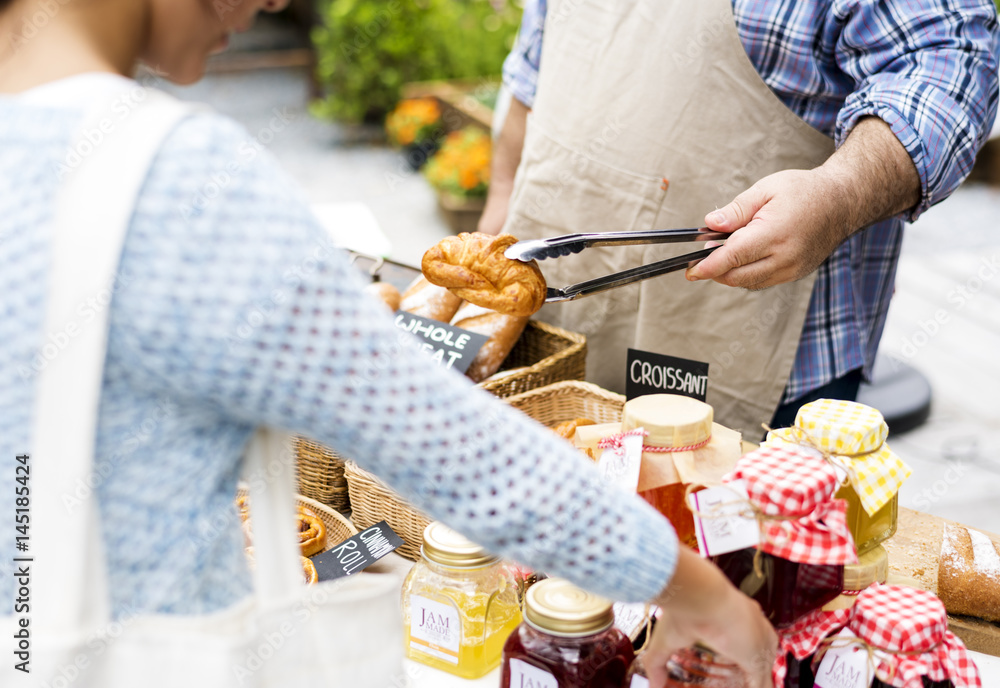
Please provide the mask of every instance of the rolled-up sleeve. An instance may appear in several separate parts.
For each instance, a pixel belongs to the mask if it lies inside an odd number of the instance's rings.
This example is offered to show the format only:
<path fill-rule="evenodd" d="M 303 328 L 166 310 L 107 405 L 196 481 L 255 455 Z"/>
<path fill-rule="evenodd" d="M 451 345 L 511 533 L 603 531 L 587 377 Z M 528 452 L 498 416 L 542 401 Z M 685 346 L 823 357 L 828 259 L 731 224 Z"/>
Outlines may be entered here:
<path fill-rule="evenodd" d="M 516 99 L 529 107 L 533 106 L 535 97 L 544 32 L 544 25 L 547 8 L 547 0 L 526 0 L 520 30 L 514 46 L 503 65 L 503 83 Z"/>
<path fill-rule="evenodd" d="M 1000 47 L 996 9 L 989 0 L 855 0 L 835 3 L 844 27 L 837 45 L 837 60 L 842 70 L 857 81 L 857 87 L 845 102 L 837 118 L 836 139 L 838 147 L 861 117 L 877 116 L 886 122 L 909 153 L 918 171 L 922 188 L 921 201 L 909 213 L 908 219 L 915 220 L 924 210 L 948 197 L 970 172 L 977 153 L 989 134 L 997 110 L 998 58 Z"/>

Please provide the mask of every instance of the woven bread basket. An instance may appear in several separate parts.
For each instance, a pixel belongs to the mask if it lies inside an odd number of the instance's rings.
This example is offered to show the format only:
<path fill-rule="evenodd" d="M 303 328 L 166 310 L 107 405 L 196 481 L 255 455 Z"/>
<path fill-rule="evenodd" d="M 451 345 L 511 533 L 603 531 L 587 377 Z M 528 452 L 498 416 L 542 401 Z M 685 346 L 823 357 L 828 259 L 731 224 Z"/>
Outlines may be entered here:
<path fill-rule="evenodd" d="M 308 508 L 313 511 L 326 527 L 326 544 L 322 551 L 327 551 L 360 531 L 346 518 L 332 509 L 317 501 L 301 495 L 296 495 L 295 500 L 296 506 Z M 236 498 L 248 496 L 248 490 L 240 487 L 237 491 Z"/>
<path fill-rule="evenodd" d="M 582 379 L 585 373 L 586 337 L 542 322 L 530 321 L 523 333 L 501 367 L 501 371 L 514 371 L 485 381 L 477 385 L 499 397 L 504 398 L 561 381 Z M 301 494 L 321 502 L 342 513 L 352 510 L 351 498 L 343 459 L 328 447 L 300 436 L 295 442 L 298 489 Z"/>
<path fill-rule="evenodd" d="M 423 531 L 430 521 L 428 517 L 410 505 L 375 476 L 349 461 L 345 468 L 353 511 L 352 520 L 360 528 L 364 529 L 384 519 L 406 543 L 397 550 L 399 554 L 413 560 L 419 559 Z M 589 418 L 598 423 L 620 422 L 625 397 L 605 390 L 595 385 L 579 381 L 563 381 L 507 398 L 507 402 L 546 426 L 552 427 L 564 421 L 582 417 Z"/>

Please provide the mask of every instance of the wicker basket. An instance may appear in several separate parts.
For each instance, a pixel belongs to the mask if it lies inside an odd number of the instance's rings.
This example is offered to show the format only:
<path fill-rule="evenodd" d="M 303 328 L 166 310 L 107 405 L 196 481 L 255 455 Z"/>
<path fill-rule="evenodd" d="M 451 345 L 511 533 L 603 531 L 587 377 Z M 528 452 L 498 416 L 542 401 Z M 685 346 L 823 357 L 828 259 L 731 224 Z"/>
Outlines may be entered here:
<path fill-rule="evenodd" d="M 561 381 L 582 379 L 585 373 L 586 337 L 542 322 L 530 321 L 512 351 L 505 360 L 501 370 L 517 370 L 493 382 L 485 381 L 478 386 L 497 396 L 504 398 Z M 298 489 L 301 494 L 321 502 L 342 513 L 352 510 L 353 497 L 349 491 L 343 459 L 330 449 L 309 439 L 300 437 L 296 442 Z"/>
<path fill-rule="evenodd" d="M 313 510 L 326 527 L 327 539 L 323 551 L 327 551 L 360 531 L 346 518 L 332 509 L 317 501 L 301 495 L 296 495 L 296 505 Z M 237 498 L 248 496 L 248 490 L 240 487 L 237 491 Z"/>
<path fill-rule="evenodd" d="M 352 462 L 347 462 L 345 472 L 347 476 L 353 513 L 351 518 L 359 528 L 366 528 L 384 519 L 406 543 L 396 551 L 401 555 L 414 560 L 418 559 L 423 532 L 430 520 L 426 515 L 406 503 L 401 497 L 372 474 L 365 471 Z M 620 421 L 625 397 L 605 390 L 593 384 L 577 381 L 564 381 L 508 398 L 507 402 L 541 423 L 550 427 L 567 420 L 582 417 L 589 418 L 601 424 Z"/>

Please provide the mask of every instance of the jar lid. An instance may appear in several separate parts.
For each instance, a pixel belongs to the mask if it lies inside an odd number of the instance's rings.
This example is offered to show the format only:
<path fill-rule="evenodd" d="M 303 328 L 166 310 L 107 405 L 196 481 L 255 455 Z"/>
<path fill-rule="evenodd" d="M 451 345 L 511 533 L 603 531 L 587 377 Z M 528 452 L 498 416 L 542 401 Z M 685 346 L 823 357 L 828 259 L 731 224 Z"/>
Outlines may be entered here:
<path fill-rule="evenodd" d="M 882 546 L 878 545 L 871 550 L 859 556 L 859 563 L 844 566 L 844 582 L 843 587 L 845 591 L 861 591 L 876 583 L 885 583 L 888 575 L 888 554 Z"/>
<path fill-rule="evenodd" d="M 424 558 L 441 565 L 454 568 L 478 568 L 497 562 L 499 558 L 440 522 L 432 522 L 424 529 L 421 552 Z"/>
<path fill-rule="evenodd" d="M 562 579 L 549 578 L 535 584 L 528 589 L 525 599 L 525 620 L 535 628 L 549 634 L 566 637 L 575 637 L 592 635 L 613 626 L 614 616 L 612 602 L 583 590 Z"/>
<path fill-rule="evenodd" d="M 703 443 L 711 439 L 713 423 L 713 410 L 711 406 L 696 399 L 678 395 L 658 394 L 641 396 L 629 401 L 624 405 L 622 427 L 623 432 L 642 427 L 649 433 L 644 443 L 651 446 L 670 447 L 684 447 Z"/>

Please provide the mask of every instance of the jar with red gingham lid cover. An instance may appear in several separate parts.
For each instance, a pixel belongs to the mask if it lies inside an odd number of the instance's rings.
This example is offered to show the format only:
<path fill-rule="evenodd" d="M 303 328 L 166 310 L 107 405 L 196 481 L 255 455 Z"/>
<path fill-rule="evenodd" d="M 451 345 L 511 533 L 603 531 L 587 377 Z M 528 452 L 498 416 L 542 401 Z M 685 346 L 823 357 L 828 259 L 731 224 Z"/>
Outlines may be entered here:
<path fill-rule="evenodd" d="M 840 483 L 835 469 L 817 454 L 792 446 L 761 448 L 742 457 L 732 472 L 724 478 L 724 483 L 742 479 L 746 487 L 751 509 L 761 525 L 761 541 L 759 546 L 710 557 L 735 585 L 759 603 L 765 614 L 776 628 L 792 625 L 799 618 L 839 596 L 843 589 L 844 565 L 857 563 L 856 550 L 846 522 L 846 504 L 832 496 Z"/>
<path fill-rule="evenodd" d="M 774 676 L 776 686 L 811 688 L 823 657 L 830 647 L 851 647 L 853 651 L 870 653 L 871 688 L 982 688 L 978 670 L 961 640 L 948 631 L 946 611 L 940 600 L 932 593 L 907 586 L 875 585 L 862 592 L 853 608 L 834 612 L 818 612 L 795 634 L 780 634 L 781 649 L 804 660 L 792 659 L 787 669 L 783 660 L 776 662 Z M 846 627 L 855 639 L 831 638 Z"/>

